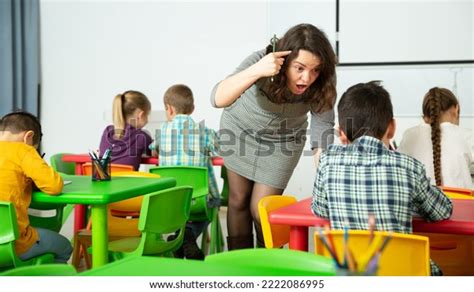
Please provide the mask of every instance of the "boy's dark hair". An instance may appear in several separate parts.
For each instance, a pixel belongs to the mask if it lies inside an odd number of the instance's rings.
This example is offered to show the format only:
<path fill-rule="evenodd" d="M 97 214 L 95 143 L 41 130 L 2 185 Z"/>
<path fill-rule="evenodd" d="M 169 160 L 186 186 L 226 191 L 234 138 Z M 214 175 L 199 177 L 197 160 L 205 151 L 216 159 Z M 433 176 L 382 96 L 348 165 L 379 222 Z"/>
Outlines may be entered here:
<path fill-rule="evenodd" d="M 42 134 L 41 125 L 37 117 L 30 113 L 25 111 L 17 111 L 7 114 L 1 118 L 0 123 L 0 131 L 9 131 L 15 134 L 26 131 L 30 131 L 30 130 L 34 132 L 33 141 L 33 145 L 37 145 L 41 142 Z"/>
<path fill-rule="evenodd" d="M 349 141 L 353 141 L 361 136 L 366 135 L 381 139 L 384 135 L 390 122 L 393 118 L 393 109 L 390 98 L 389 93 L 380 85 L 380 81 L 371 81 L 367 83 L 359 83 L 349 88 L 342 96 L 338 106 L 338 114 L 339 126 L 345 133 Z"/>
<path fill-rule="evenodd" d="M 178 114 L 191 114 L 194 109 L 194 101 L 193 94 L 191 90 L 188 86 L 181 84 L 176 84 L 167 89 L 164 95 L 164 101 L 165 105 L 169 105 L 173 106 L 176 110 Z"/>

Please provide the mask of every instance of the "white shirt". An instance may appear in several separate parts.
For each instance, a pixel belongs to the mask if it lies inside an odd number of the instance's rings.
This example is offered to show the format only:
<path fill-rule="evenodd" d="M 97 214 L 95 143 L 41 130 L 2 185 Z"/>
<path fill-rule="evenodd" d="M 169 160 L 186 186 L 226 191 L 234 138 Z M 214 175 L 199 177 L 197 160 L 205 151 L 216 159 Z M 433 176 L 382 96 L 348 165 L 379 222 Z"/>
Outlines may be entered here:
<path fill-rule="evenodd" d="M 440 123 L 441 135 L 441 168 L 443 185 L 445 186 L 472 189 L 474 188 L 470 172 L 470 167 L 474 166 L 474 135 L 472 130 L 463 129 L 458 126 L 448 122 Z M 433 151 L 431 139 L 431 128 L 429 124 L 423 123 L 415 127 L 408 129 L 404 134 L 398 151 L 411 156 L 422 162 L 425 166 L 427 175 L 431 178 L 431 183 L 435 185 L 435 180 L 433 160 Z"/>

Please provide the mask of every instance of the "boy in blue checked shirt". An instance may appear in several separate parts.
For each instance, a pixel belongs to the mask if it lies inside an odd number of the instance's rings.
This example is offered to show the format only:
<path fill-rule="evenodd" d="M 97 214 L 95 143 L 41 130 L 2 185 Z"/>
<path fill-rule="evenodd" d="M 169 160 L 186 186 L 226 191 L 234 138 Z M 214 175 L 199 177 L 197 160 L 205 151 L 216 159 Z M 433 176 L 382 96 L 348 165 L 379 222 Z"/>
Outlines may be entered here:
<path fill-rule="evenodd" d="M 208 167 L 209 187 L 210 194 L 208 204 L 219 204 L 219 194 L 217 185 L 211 160 L 211 156 L 217 156 L 217 137 L 215 131 L 195 122 L 190 116 L 194 109 L 194 101 L 193 94 L 190 88 L 185 85 L 179 84 L 170 87 L 164 94 L 164 102 L 168 122 L 165 123 L 155 137 L 155 144 L 151 146 L 158 152 L 160 166 L 179 165 Z M 183 245 L 182 249 L 177 251 L 176 256 L 197 259 L 203 259 L 204 255 L 196 243 L 196 239 L 199 235 L 207 226 L 209 222 L 188 222 L 186 227 Z"/>
<path fill-rule="evenodd" d="M 412 213 L 416 212 L 427 221 L 437 221 L 449 218 L 452 212 L 452 203 L 437 186 L 430 185 L 430 180 L 426 175 L 423 164 L 412 157 L 390 150 L 389 143 L 395 132 L 395 122 L 389 94 L 377 81 L 353 85 L 343 94 L 338 104 L 339 136 L 343 145 L 331 145 L 321 156 L 314 184 L 312 210 L 318 216 L 329 218 L 333 229 L 343 229 L 345 225 L 350 229 L 369 230 L 368 221 L 369 213 L 376 217 L 376 229 L 404 233 L 412 233 Z M 442 275 L 440 269 L 431 261 L 431 275 Z"/>

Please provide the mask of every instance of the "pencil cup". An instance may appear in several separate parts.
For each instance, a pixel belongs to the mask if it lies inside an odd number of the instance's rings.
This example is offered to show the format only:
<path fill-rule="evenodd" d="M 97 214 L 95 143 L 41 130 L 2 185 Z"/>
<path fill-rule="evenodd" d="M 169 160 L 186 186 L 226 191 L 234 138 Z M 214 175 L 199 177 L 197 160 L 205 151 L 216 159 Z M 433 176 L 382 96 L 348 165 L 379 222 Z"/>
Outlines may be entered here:
<path fill-rule="evenodd" d="M 93 161 L 92 162 L 92 181 L 110 181 L 111 179 L 111 164 L 109 160 L 101 160 L 99 161 L 95 160 Z"/>

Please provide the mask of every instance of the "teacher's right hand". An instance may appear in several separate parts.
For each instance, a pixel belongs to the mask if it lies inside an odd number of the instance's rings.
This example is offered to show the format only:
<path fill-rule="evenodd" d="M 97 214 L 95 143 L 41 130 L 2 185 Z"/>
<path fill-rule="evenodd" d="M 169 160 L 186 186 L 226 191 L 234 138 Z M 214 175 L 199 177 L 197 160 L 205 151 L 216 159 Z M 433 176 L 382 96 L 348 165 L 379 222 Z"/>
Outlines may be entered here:
<path fill-rule="evenodd" d="M 278 74 L 285 60 L 284 56 L 285 57 L 291 53 L 291 51 L 277 51 L 279 52 L 270 53 L 265 56 L 259 61 L 255 65 L 254 69 L 257 74 L 262 77 L 270 77 Z"/>

